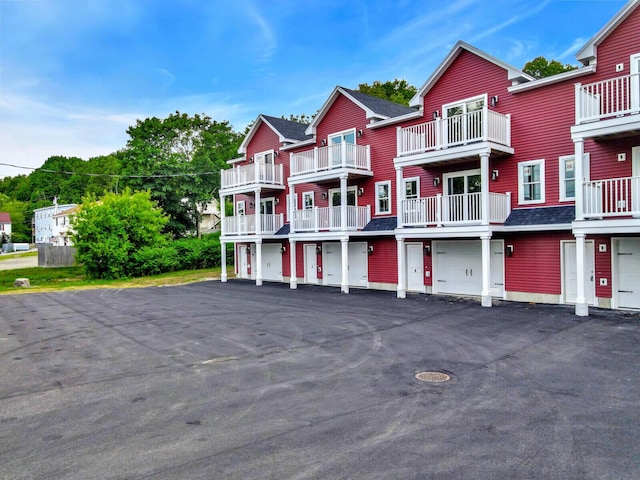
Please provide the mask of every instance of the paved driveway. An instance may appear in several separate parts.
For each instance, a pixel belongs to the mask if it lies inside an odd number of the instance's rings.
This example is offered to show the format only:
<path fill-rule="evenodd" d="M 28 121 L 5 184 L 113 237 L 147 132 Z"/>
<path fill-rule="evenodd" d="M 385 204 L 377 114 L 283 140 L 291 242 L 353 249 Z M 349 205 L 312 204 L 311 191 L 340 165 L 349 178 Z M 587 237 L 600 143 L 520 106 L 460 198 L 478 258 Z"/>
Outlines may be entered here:
<path fill-rule="evenodd" d="M 20 256 L 12 254 L 3 254 L 0 263 L 0 270 L 9 270 L 36 267 L 38 266 L 38 256 Z"/>
<path fill-rule="evenodd" d="M 0 306 L 0 479 L 347 479 L 637 479 L 640 475 L 640 380 L 640 326 L 637 316 L 594 311 L 589 319 L 574 317 L 571 308 L 510 303 L 484 310 L 475 302 L 423 296 L 399 300 L 390 292 L 356 291 L 344 296 L 335 289 L 302 286 L 295 292 L 280 284 L 260 287 L 239 280 L 228 283 L 208 282 L 177 287 L 1 296 Z M 452 381 L 438 384 L 419 382 L 413 375 L 425 369 L 449 372 Z"/>

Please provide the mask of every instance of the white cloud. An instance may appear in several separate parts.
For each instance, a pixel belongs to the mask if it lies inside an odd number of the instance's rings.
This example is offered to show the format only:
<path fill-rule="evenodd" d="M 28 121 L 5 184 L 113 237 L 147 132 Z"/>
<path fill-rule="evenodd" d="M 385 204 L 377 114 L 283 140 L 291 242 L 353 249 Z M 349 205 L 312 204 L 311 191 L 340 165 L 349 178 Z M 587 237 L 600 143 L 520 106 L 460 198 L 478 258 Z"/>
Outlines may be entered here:
<path fill-rule="evenodd" d="M 558 55 L 557 60 L 564 60 L 571 55 L 576 53 L 581 47 L 585 44 L 587 40 L 583 38 L 576 38 L 571 45 Z"/>

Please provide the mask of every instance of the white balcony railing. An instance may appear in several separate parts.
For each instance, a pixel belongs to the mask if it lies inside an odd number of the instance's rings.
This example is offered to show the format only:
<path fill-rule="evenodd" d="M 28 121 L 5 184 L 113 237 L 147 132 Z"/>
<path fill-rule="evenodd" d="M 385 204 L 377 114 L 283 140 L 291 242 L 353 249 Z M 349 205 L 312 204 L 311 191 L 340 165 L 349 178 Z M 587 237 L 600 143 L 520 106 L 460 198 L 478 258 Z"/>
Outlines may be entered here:
<path fill-rule="evenodd" d="M 578 83 L 575 87 L 576 124 L 635 113 L 640 113 L 640 74 L 636 73 L 584 85 Z"/>
<path fill-rule="evenodd" d="M 407 127 L 397 129 L 397 156 L 408 155 L 447 148 L 480 141 L 489 141 L 510 147 L 511 145 L 510 115 L 504 115 L 485 108 L 480 110 Z"/>
<path fill-rule="evenodd" d="M 476 225 L 483 222 L 482 213 L 481 192 L 468 194 L 442 195 L 412 199 L 402 200 L 399 226 L 459 225 L 470 224 Z M 511 210 L 510 194 L 502 194 L 489 192 L 489 223 L 503 223 L 509 215 Z"/>
<path fill-rule="evenodd" d="M 291 155 L 290 164 L 290 172 L 292 176 L 328 171 L 333 169 L 346 168 L 350 168 L 367 171 L 371 171 L 370 150 L 369 146 L 358 145 L 342 142 L 343 143 L 322 147 L 316 148 Z"/>
<path fill-rule="evenodd" d="M 292 231 L 299 232 L 329 230 L 340 230 L 344 227 L 342 225 L 341 206 L 335 206 L 333 207 L 315 207 L 310 209 L 296 210 L 293 211 Z M 370 206 L 347 206 L 347 213 L 345 229 L 350 230 L 360 230 L 371 220 L 370 210 Z"/>
<path fill-rule="evenodd" d="M 640 177 L 627 177 L 625 178 L 617 178 L 584 182 L 583 189 L 584 197 L 583 208 L 585 217 L 640 216 Z"/>
<path fill-rule="evenodd" d="M 257 162 L 255 163 L 221 171 L 221 189 L 238 187 L 243 186 L 248 186 L 256 184 L 267 184 L 283 186 L 283 164 L 268 164 Z"/>
<path fill-rule="evenodd" d="M 222 218 L 222 234 L 225 235 L 266 234 L 273 234 L 279 230 L 284 224 L 284 219 L 283 214 L 253 214 L 249 215 L 241 215 Z M 261 223 L 257 224 L 258 220 Z"/>

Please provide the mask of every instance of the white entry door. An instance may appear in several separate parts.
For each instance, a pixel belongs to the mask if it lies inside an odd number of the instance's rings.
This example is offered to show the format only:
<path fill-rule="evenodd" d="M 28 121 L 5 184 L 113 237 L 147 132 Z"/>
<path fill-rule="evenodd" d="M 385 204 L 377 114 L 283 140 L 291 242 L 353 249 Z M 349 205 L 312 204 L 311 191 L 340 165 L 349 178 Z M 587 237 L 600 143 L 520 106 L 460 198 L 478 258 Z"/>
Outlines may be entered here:
<path fill-rule="evenodd" d="M 626 239 L 614 239 L 614 268 L 615 274 L 613 287 L 614 287 L 615 306 L 619 308 L 629 308 L 640 309 L 640 239 L 636 238 L 630 238 Z"/>
<path fill-rule="evenodd" d="M 422 243 L 406 243 L 406 250 L 407 272 L 407 291 L 424 292 L 424 260 L 423 247 Z"/>
<path fill-rule="evenodd" d="M 312 284 L 317 284 L 318 280 L 317 275 L 317 259 L 316 244 L 304 244 L 304 279 L 305 283 Z"/>
<path fill-rule="evenodd" d="M 323 285 L 334 285 L 341 286 L 341 244 L 338 242 L 323 242 Z"/>
<path fill-rule="evenodd" d="M 368 287 L 368 261 L 367 242 L 348 242 L 348 282 L 350 286 Z"/>
<path fill-rule="evenodd" d="M 563 242 L 563 281 L 564 303 L 576 303 L 577 294 L 576 241 Z M 585 276 L 584 281 L 585 297 L 588 305 L 593 305 L 595 297 L 595 286 L 594 277 L 595 273 L 594 258 L 594 241 L 585 241 Z"/>
<path fill-rule="evenodd" d="M 281 245 L 279 244 L 262 244 L 262 278 L 265 280 L 282 281 L 282 260 Z"/>
<path fill-rule="evenodd" d="M 238 245 L 237 257 L 239 261 L 239 274 L 240 278 L 248 279 L 250 277 L 249 270 L 249 255 L 246 249 L 246 245 Z"/>
<path fill-rule="evenodd" d="M 631 181 L 631 204 L 634 216 L 635 217 L 640 216 L 640 146 L 634 146 L 632 149 L 632 175 L 633 179 Z"/>

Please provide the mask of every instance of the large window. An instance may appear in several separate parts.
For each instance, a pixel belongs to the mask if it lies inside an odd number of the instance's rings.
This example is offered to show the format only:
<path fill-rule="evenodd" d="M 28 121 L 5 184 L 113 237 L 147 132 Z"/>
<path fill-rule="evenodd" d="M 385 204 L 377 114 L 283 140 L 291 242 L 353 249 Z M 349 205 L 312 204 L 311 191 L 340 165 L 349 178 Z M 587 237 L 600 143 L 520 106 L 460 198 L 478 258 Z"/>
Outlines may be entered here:
<path fill-rule="evenodd" d="M 544 203 L 545 199 L 545 182 L 544 159 L 527 162 L 522 162 L 518 164 L 519 189 L 519 204 L 529 204 Z"/>
<path fill-rule="evenodd" d="M 378 182 L 375 184 L 376 200 L 376 214 L 378 215 L 391 214 L 391 181 L 384 181 L 382 182 Z"/>
<path fill-rule="evenodd" d="M 415 199 L 419 198 L 420 190 L 419 177 L 414 177 L 410 178 L 404 178 L 404 185 L 405 187 L 404 192 L 405 192 L 404 199 Z"/>
<path fill-rule="evenodd" d="M 307 191 L 309 192 L 304 192 L 302 195 L 303 205 L 303 209 L 312 209 L 314 206 L 314 192 L 312 191 Z"/>
<path fill-rule="evenodd" d="M 272 164 L 274 163 L 274 150 L 269 150 L 271 151 L 267 151 L 255 154 L 255 162 L 257 163 Z"/>
<path fill-rule="evenodd" d="M 559 187 L 560 197 L 560 201 L 567 201 L 575 199 L 575 158 L 572 154 L 571 156 L 563 156 L 559 158 L 559 175 L 560 183 Z"/>

